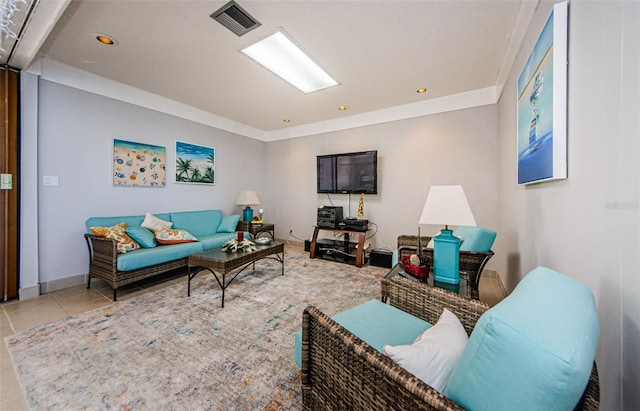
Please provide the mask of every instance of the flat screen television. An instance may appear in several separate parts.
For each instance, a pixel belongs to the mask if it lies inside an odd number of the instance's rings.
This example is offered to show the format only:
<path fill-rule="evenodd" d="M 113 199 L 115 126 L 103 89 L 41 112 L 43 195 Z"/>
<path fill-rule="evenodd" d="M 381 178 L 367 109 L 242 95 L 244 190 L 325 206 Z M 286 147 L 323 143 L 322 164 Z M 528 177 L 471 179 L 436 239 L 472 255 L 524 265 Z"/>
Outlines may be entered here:
<path fill-rule="evenodd" d="M 317 193 L 352 193 L 377 194 L 377 150 L 368 151 L 317 156 Z"/>

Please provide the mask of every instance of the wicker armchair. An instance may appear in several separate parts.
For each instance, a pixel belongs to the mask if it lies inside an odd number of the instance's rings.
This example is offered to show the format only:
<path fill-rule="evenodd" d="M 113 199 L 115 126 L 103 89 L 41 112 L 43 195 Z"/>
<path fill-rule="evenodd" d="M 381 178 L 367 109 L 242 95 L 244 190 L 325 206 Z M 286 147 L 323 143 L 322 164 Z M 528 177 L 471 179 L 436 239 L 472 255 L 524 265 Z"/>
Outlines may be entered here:
<path fill-rule="evenodd" d="M 302 335 L 302 389 L 304 410 L 462 410 L 460 406 L 408 372 L 341 326 L 312 305 L 304 309 Z M 399 277 L 382 281 L 382 297 L 388 299 L 392 305 L 433 324 L 437 321 L 445 306 L 457 316 L 467 331 L 471 332 L 482 313 L 490 307 L 484 303 L 463 297 L 436 287 Z M 581 400 L 576 409 L 581 410 L 597 410 L 599 406 L 599 384 L 595 362 L 590 380 Z"/>
<path fill-rule="evenodd" d="M 493 250 L 485 253 L 469 251 L 460 251 L 459 264 L 460 271 L 466 273 L 468 277 L 468 282 L 471 287 L 471 296 L 475 299 L 479 299 L 479 283 L 482 272 L 489 259 L 494 255 Z M 398 254 L 400 259 L 405 255 L 413 254 L 417 252 L 418 244 L 418 236 L 406 235 L 399 235 L 397 242 Z M 422 236 L 420 238 L 422 254 L 428 261 L 433 262 L 433 249 L 427 249 L 426 247 L 432 237 Z"/>

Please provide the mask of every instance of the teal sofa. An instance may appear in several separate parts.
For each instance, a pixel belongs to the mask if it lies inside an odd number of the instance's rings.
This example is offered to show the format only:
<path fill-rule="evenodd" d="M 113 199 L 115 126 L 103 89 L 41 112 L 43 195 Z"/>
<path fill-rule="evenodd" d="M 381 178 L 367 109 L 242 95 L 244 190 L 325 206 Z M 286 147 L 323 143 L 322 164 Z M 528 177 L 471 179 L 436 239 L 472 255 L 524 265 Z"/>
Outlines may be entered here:
<path fill-rule="evenodd" d="M 296 336 L 296 360 L 301 368 L 304 410 L 348 409 L 353 410 L 492 410 L 597 410 L 599 406 L 599 386 L 595 360 L 600 330 L 594 298 L 588 286 L 547 268 L 539 267 L 527 275 L 507 298 L 492 308 L 479 301 L 463 297 L 442 289 L 401 277 L 382 280 L 382 297 L 388 304 L 373 300 L 336 315 L 332 319 L 311 305 L 303 311 L 301 335 Z M 425 367 L 424 359 L 416 355 L 402 366 L 385 354 L 389 345 L 408 351 L 419 347 L 427 332 L 441 322 L 445 309 L 454 314 L 468 336 L 457 355 L 450 359 L 443 384 L 438 390 L 407 370 L 414 365 Z M 440 364 L 445 347 L 452 344 L 451 335 L 440 339 L 440 345 L 430 345 L 419 355 L 437 353 L 438 357 L 427 360 Z"/>
<path fill-rule="evenodd" d="M 158 244 L 152 239 L 147 246 L 123 253 L 118 253 L 116 240 L 109 238 L 99 237 L 92 234 L 91 227 L 110 227 L 124 222 L 128 228 L 140 228 L 146 215 L 101 217 L 90 217 L 85 222 L 87 232 L 85 236 L 89 250 L 89 268 L 86 288 L 90 288 L 92 277 L 103 279 L 113 290 L 113 300 L 116 301 L 116 292 L 118 288 L 145 278 L 187 266 L 187 257 L 192 254 L 221 246 L 226 242 L 237 237 L 236 230 L 240 215 L 223 216 L 221 209 L 192 211 L 174 212 L 154 214 L 157 218 L 173 223 L 171 228 L 185 230 L 197 238 L 197 241 L 166 245 Z M 245 231 L 245 236 L 249 239 L 249 233 Z"/>

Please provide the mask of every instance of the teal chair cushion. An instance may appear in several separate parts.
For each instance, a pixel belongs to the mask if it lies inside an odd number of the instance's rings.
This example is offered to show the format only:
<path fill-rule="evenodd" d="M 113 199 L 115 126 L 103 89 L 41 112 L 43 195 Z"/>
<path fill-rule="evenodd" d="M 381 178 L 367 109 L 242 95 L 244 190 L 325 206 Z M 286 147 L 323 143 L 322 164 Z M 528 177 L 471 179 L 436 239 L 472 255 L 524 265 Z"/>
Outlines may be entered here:
<path fill-rule="evenodd" d="M 193 235 L 198 238 L 216 233 L 222 219 L 222 210 L 203 210 L 200 211 L 174 212 L 170 214 L 174 229 L 182 229 L 186 230 Z"/>
<path fill-rule="evenodd" d="M 483 314 L 474 328 L 464 352 L 455 367 L 443 394 L 467 409 L 491 411 L 532 409 L 547 410 L 569 410 L 574 408 L 587 385 L 598 345 L 600 328 L 594 298 L 588 286 L 547 268 L 539 267 L 527 275 L 507 298 Z"/>
<path fill-rule="evenodd" d="M 410 345 L 427 329 L 432 326 L 428 322 L 413 316 L 399 309 L 374 299 L 333 316 L 332 319 L 375 349 L 384 354 L 384 344 L 395 345 Z M 301 367 L 302 332 L 300 331 L 294 335 L 295 347 L 295 361 L 299 368 Z"/>
<path fill-rule="evenodd" d="M 109 227 L 124 222 L 128 227 L 136 226 L 140 226 L 145 219 L 145 215 L 139 215 L 137 216 L 126 216 L 104 217 L 92 217 L 88 218 L 85 222 L 86 229 L 88 234 L 91 234 L 90 227 Z M 162 214 L 153 214 L 157 217 L 166 221 L 170 221 L 170 217 L 168 213 L 164 213 Z"/>
<path fill-rule="evenodd" d="M 237 238 L 236 232 L 230 233 L 219 232 L 219 233 L 208 235 L 198 237 L 198 241 L 202 244 L 204 251 L 214 248 L 222 247 L 227 241 L 232 240 Z M 245 238 L 249 238 L 249 232 L 244 232 Z"/>
<path fill-rule="evenodd" d="M 199 242 L 190 242 L 186 243 L 167 245 L 163 245 L 152 248 L 142 248 L 123 254 L 118 254 L 116 266 L 118 271 L 129 271 L 188 257 L 189 255 L 203 251 L 203 245 Z"/>
<path fill-rule="evenodd" d="M 399 253 L 398 249 L 394 249 L 392 255 L 392 267 L 395 267 L 396 263 L 397 265 L 399 261 Z"/>
<path fill-rule="evenodd" d="M 486 252 L 490 251 L 496 237 L 496 232 L 482 227 L 460 226 L 454 231 L 453 235 L 461 238 L 460 251 Z"/>

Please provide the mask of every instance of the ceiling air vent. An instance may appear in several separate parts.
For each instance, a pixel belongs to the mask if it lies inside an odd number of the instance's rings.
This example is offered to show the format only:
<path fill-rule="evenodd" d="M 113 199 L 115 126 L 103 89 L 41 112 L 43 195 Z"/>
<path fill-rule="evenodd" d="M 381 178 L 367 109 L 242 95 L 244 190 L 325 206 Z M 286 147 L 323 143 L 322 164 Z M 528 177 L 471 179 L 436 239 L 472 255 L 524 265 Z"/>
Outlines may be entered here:
<path fill-rule="evenodd" d="M 261 25 L 257 20 L 250 15 L 235 2 L 232 0 L 209 16 L 227 28 L 238 36 L 241 36 Z"/>

